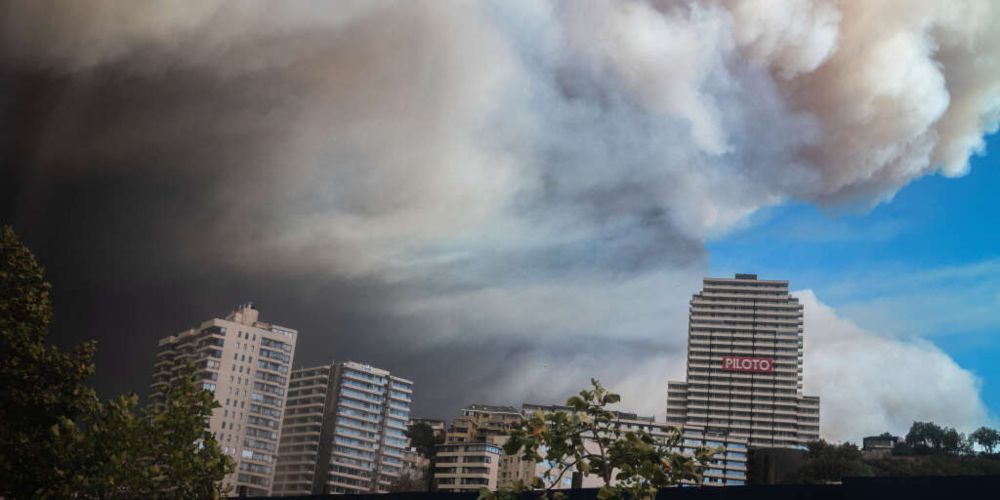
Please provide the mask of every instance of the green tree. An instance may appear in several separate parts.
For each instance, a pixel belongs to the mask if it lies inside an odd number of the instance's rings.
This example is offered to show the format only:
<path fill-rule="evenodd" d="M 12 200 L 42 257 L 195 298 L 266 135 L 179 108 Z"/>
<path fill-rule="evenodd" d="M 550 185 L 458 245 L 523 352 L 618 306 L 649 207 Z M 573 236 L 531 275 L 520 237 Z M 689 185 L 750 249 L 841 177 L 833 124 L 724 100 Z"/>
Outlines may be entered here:
<path fill-rule="evenodd" d="M 137 408 L 138 399 L 134 394 L 119 396 L 79 423 L 66 419 L 53 429 L 62 456 L 56 467 L 57 481 L 42 493 L 55 497 L 112 498 L 219 498 L 226 492 L 219 481 L 233 469 L 234 461 L 222 452 L 214 437 L 207 430 L 207 422 L 218 405 L 211 393 L 197 386 L 193 379 L 193 366 L 170 384 L 164 406 Z"/>
<path fill-rule="evenodd" d="M 415 448 L 418 454 L 429 459 L 436 455 L 436 446 L 444 442 L 443 436 L 436 434 L 430 425 L 424 422 L 417 422 L 408 427 L 405 435 L 409 438 L 411 447 Z"/>
<path fill-rule="evenodd" d="M 94 342 L 83 343 L 68 354 L 45 342 L 53 311 L 49 296 L 51 285 L 45 281 L 43 269 L 9 226 L 0 228 L 0 358 L 0 492 L 0 496 L 21 497 L 33 496 L 54 481 L 55 473 L 53 466 L 60 457 L 51 429 L 64 420 L 79 420 L 95 411 L 99 404 L 96 394 L 84 381 L 95 371 L 92 361 L 95 350 Z"/>
<path fill-rule="evenodd" d="M 837 482 L 841 481 L 844 477 L 871 476 L 873 474 L 871 468 L 865 464 L 860 451 L 857 446 L 851 443 L 845 443 L 838 445 L 828 443 L 823 440 L 819 440 L 808 443 L 808 450 L 805 458 L 805 462 L 797 472 L 793 481 L 797 483 L 818 484 Z"/>
<path fill-rule="evenodd" d="M 93 390 L 84 383 L 93 372 L 94 342 L 84 343 L 69 354 L 45 343 L 52 314 L 48 284 L 38 263 L 8 226 L 0 231 L 0 395 L 0 496 L 14 498 L 39 497 L 68 498 L 215 498 L 223 493 L 218 483 L 233 467 L 233 461 L 223 453 L 206 426 L 214 408 L 219 406 L 211 393 L 196 386 L 189 371 L 171 384 L 164 407 L 138 409 L 136 395 L 120 396 L 102 405 Z"/>
<path fill-rule="evenodd" d="M 995 449 L 1000 442 L 1000 433 L 995 429 L 983 426 L 972 432 L 969 436 L 970 441 L 983 447 L 986 453 L 993 454 Z"/>
<path fill-rule="evenodd" d="M 606 406 L 620 402 L 620 396 L 608 391 L 596 380 L 592 380 L 592 389 L 583 391 L 567 400 L 568 412 L 537 412 L 513 427 L 503 451 L 533 463 L 545 463 L 549 468 L 532 484 L 519 486 L 510 491 L 500 491 L 499 496 L 515 496 L 525 489 L 542 489 L 545 495 L 560 486 L 567 474 L 598 475 L 604 483 L 597 496 L 602 499 L 627 497 L 639 499 L 654 498 L 658 489 L 687 480 L 700 482 L 703 469 L 717 451 L 702 447 L 691 456 L 679 453 L 681 434 L 676 428 L 663 428 L 664 436 L 655 436 L 645 431 L 624 431 L 619 427 L 616 415 Z M 483 489 L 481 498 L 493 498 L 499 495 Z"/>
<path fill-rule="evenodd" d="M 423 475 L 422 479 L 424 484 L 421 487 L 422 491 L 431 491 L 433 486 L 433 472 L 437 448 L 438 445 L 444 442 L 444 436 L 435 433 L 431 426 L 424 422 L 417 422 L 407 428 L 406 435 L 409 438 L 411 447 L 415 448 L 418 454 L 427 459 L 428 463 L 426 467 L 421 469 Z M 399 488 L 412 488 L 415 486 L 408 483 L 399 486 Z M 415 490 L 404 490 L 407 491 L 417 491 Z"/>
<path fill-rule="evenodd" d="M 948 453 L 955 454 L 966 451 L 964 436 L 955 429 L 948 427 L 942 427 L 932 422 L 918 422 L 913 423 L 906 437 L 905 441 L 916 454 L 939 453 Z"/>

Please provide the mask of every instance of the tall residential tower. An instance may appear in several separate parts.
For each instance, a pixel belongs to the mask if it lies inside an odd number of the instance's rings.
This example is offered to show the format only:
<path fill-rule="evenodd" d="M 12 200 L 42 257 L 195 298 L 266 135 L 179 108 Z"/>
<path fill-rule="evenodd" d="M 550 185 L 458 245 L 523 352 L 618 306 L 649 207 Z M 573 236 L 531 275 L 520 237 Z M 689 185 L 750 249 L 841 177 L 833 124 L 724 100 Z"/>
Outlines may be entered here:
<path fill-rule="evenodd" d="M 300 495 L 342 493 L 386 493 L 403 471 L 409 441 L 405 434 L 410 413 L 413 385 L 412 381 L 393 375 L 389 371 L 349 361 L 323 366 L 297 369 L 292 374 L 288 397 L 288 405 L 281 438 L 274 492 L 279 495 Z"/>
<path fill-rule="evenodd" d="M 789 294 L 787 281 L 761 280 L 753 274 L 737 274 L 734 279 L 705 278 L 703 290 L 693 296 L 690 306 L 687 371 L 687 382 L 670 382 L 668 388 L 667 423 L 684 427 L 696 427 L 708 432 L 747 438 L 751 447 L 798 447 L 819 438 L 819 397 L 803 396 L 803 306 Z"/>
<path fill-rule="evenodd" d="M 209 422 L 209 428 L 219 441 L 223 451 L 233 457 L 237 463 L 237 471 L 226 476 L 223 483 L 233 485 L 235 494 L 254 496 L 266 496 L 270 494 L 288 379 L 297 336 L 296 330 L 259 321 L 259 312 L 251 303 L 240 306 L 224 319 L 211 319 L 198 326 L 160 340 L 154 370 L 154 378 L 150 397 L 152 404 L 163 404 L 166 389 L 172 379 L 180 374 L 188 363 L 195 364 L 197 377 L 205 389 L 212 391 L 222 407 L 216 409 Z"/>

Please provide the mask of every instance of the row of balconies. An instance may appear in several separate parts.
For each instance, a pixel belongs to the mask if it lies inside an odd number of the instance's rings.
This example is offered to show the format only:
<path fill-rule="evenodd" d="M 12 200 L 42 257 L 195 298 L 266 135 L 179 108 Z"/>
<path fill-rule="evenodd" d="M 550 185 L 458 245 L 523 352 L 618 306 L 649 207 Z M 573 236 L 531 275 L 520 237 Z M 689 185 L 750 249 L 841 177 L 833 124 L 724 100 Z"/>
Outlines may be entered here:
<path fill-rule="evenodd" d="M 801 318 L 799 307 L 785 307 L 780 305 L 774 310 L 769 311 L 762 307 L 756 307 L 752 304 L 740 303 L 729 303 L 725 301 L 693 302 L 689 308 L 689 316 L 696 315 L 711 319 L 728 319 L 732 318 L 747 319 L 762 321 L 777 321 L 798 323 Z"/>
<path fill-rule="evenodd" d="M 689 400 L 698 399 L 716 399 L 711 396 L 726 396 L 726 398 L 731 400 L 735 396 L 742 396 L 757 401 L 762 401 L 757 398 L 772 398 L 776 395 L 782 395 L 789 399 L 794 398 L 798 391 L 790 388 L 782 389 L 760 388 L 759 386 L 754 388 L 759 390 L 747 390 L 731 388 L 729 389 L 706 389 L 694 387 L 689 394 Z"/>
<path fill-rule="evenodd" d="M 761 389 L 788 389 L 797 387 L 797 377 L 793 374 L 789 374 L 783 377 L 778 376 L 763 378 L 758 378 L 749 380 L 745 379 L 732 379 L 720 377 L 691 377 L 690 390 L 730 390 L 726 388 L 734 388 L 745 391 L 756 388 Z"/>
<path fill-rule="evenodd" d="M 735 346 L 766 349 L 797 350 L 803 346 L 803 339 L 797 336 L 790 336 L 782 338 L 771 336 L 767 338 L 735 336 L 722 333 L 707 334 L 699 333 L 690 337 L 688 345 L 716 345 L 730 347 Z"/>
<path fill-rule="evenodd" d="M 773 414 L 765 412 L 753 412 L 753 415 L 746 414 L 722 413 L 714 413 L 710 411 L 706 413 L 689 410 L 689 415 L 707 420 L 709 425 L 713 425 L 723 423 L 727 423 L 733 425 L 752 426 L 767 425 L 785 425 L 793 428 L 797 428 L 799 424 L 798 420 L 793 416 L 786 416 L 782 417 L 774 416 L 768 416 Z"/>
<path fill-rule="evenodd" d="M 802 341 L 798 338 L 792 338 L 779 340 L 769 339 L 746 339 L 724 338 L 717 335 L 715 336 L 692 336 L 689 340 L 689 345 L 698 345 L 702 346 L 711 345 L 731 347 L 737 346 L 747 348 L 767 349 L 772 350 L 799 350 L 802 346 Z"/>
<path fill-rule="evenodd" d="M 761 411 L 778 414 L 798 416 L 800 414 L 797 407 L 793 405 L 787 405 L 790 407 L 782 407 L 773 403 L 769 403 L 761 404 L 755 401 L 753 404 L 743 404 L 721 403 L 710 402 L 707 404 L 696 402 L 692 402 L 686 406 L 691 410 L 701 410 L 728 413 L 741 413 Z"/>
<path fill-rule="evenodd" d="M 693 316 L 689 318 L 689 330 L 702 331 L 708 330 L 714 332 L 718 332 L 722 334 L 745 333 L 754 333 L 758 332 L 771 335 L 798 333 L 799 328 L 804 325 L 796 324 L 784 324 L 759 321 L 752 318 L 743 318 L 743 321 L 735 321 L 737 318 L 731 320 L 719 319 L 706 319 Z"/>
<path fill-rule="evenodd" d="M 689 322 L 695 322 L 712 324 L 755 325 L 778 325 L 795 327 L 805 323 L 799 319 L 797 314 L 773 315 L 757 314 L 748 314 L 736 312 L 729 314 L 722 311 L 715 310 L 707 311 L 701 308 L 692 308 L 689 312 Z"/>
<path fill-rule="evenodd" d="M 763 307 L 803 307 L 796 298 L 787 294 L 777 295 L 762 295 L 756 296 L 751 293 L 735 293 L 722 290 L 717 291 L 709 290 L 694 295 L 690 298 L 692 303 L 699 302 L 730 302 L 740 304 L 745 304 L 748 302 L 758 302 Z"/>
<path fill-rule="evenodd" d="M 756 348 L 744 347 L 722 346 L 726 349 L 713 348 L 704 344 L 692 342 L 689 346 L 689 358 L 702 358 L 709 361 L 711 356 L 716 356 L 720 357 L 724 355 L 764 356 L 773 357 L 778 361 L 783 361 L 787 363 L 797 363 L 801 358 L 803 354 L 802 349 L 779 349 L 758 347 Z"/>

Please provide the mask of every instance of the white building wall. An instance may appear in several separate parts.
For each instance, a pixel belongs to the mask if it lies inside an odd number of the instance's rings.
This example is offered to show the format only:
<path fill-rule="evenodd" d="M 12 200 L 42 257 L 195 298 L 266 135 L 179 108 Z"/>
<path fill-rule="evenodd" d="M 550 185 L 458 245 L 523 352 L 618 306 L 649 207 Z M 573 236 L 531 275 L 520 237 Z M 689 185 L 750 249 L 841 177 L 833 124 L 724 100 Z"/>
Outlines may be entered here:
<path fill-rule="evenodd" d="M 802 395 L 803 351 L 803 307 L 789 294 L 787 281 L 760 280 L 754 275 L 737 275 L 735 279 L 705 278 L 703 291 L 693 296 L 690 308 L 686 382 L 670 382 L 668 387 L 667 420 L 670 424 L 704 429 L 708 432 L 746 438 L 752 447 L 797 447 L 819 438 L 819 399 Z"/>

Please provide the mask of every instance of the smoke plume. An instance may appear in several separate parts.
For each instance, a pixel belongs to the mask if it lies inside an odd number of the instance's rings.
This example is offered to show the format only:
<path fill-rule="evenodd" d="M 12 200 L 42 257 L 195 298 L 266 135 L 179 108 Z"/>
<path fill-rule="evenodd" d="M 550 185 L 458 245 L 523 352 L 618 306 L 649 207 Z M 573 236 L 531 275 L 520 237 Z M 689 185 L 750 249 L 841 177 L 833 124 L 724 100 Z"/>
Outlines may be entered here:
<path fill-rule="evenodd" d="M 47 251 L 53 271 L 101 302 L 88 304 L 121 319 L 118 333 L 108 333 L 104 320 L 77 318 L 74 325 L 139 357 L 151 355 L 154 339 L 202 319 L 199 314 L 250 299 L 260 302 L 266 319 L 301 328 L 300 364 L 359 357 L 417 379 L 417 411 L 446 417 L 465 403 L 560 399 L 597 374 L 642 412 L 663 412 L 667 378 L 682 375 L 687 303 L 706 268 L 705 239 L 726 232 L 759 209 L 794 200 L 834 207 L 873 206 L 921 175 L 962 175 L 1000 117 L 1000 9 L 990 0 L 551 1 L 455 2 L 151 2 L 11 0 L 2 4 L 0 49 L 5 139 L 5 211 L 37 241 L 77 249 Z M 888 426 L 920 409 L 904 403 L 877 405 Z M 913 370 L 952 370 L 951 360 L 939 353 Z M 847 423 L 828 420 L 831 437 L 856 437 Z M 130 375 L 144 374 L 145 361 L 132 365 Z M 156 326 L 135 340 L 134 328 Z M 839 395 L 826 404 L 855 404 Z M 823 367 L 822 352 L 808 356 Z"/>

